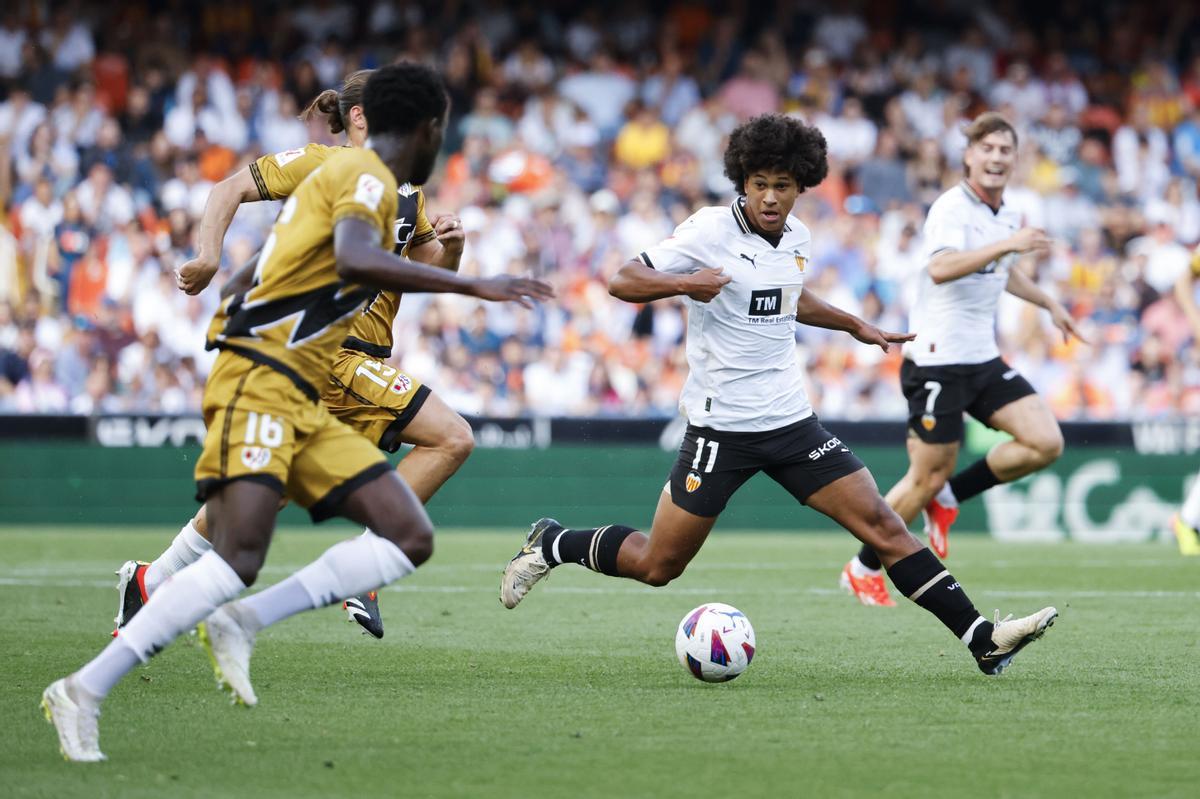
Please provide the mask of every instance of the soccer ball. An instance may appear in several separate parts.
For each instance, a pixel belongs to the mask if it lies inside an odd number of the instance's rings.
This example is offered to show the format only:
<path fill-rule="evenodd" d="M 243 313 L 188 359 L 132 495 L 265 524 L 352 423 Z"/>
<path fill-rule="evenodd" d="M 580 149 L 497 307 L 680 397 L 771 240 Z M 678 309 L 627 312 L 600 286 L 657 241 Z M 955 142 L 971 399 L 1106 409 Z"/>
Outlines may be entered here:
<path fill-rule="evenodd" d="M 690 611 L 682 620 L 676 634 L 676 651 L 680 664 L 698 679 L 707 682 L 722 682 L 732 680 L 744 671 L 755 654 L 755 633 L 746 615 L 730 605 L 719 603 L 707 603 Z"/>

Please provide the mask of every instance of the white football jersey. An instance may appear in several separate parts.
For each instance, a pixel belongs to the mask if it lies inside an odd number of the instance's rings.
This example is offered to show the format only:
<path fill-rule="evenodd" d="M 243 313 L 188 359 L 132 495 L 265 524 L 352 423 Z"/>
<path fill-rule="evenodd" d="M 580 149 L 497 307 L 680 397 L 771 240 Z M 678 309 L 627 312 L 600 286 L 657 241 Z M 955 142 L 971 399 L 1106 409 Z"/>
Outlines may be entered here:
<path fill-rule="evenodd" d="M 778 248 L 751 230 L 738 199 L 730 206 L 704 207 L 676 228 L 674 235 L 638 256 L 646 265 L 664 272 L 689 273 L 704 267 L 721 267 L 731 280 L 709 304 L 683 298 L 689 310 L 686 349 L 690 372 L 680 399 L 680 410 L 692 424 L 727 431 L 767 431 L 810 417 L 812 410 L 805 390 L 795 344 L 795 314 L 809 257 L 811 237 L 808 228 L 789 215 Z"/>
<path fill-rule="evenodd" d="M 995 213 L 964 181 L 939 197 L 930 208 L 923 229 L 925 255 L 917 283 L 916 299 L 911 310 L 908 332 L 916 334 L 916 339 L 904 345 L 903 354 L 920 366 L 976 364 L 1000 357 L 994 329 L 998 302 L 1007 284 L 1010 269 L 1018 257 L 1012 252 L 972 273 L 953 281 L 935 284 L 929 274 L 928 265 L 933 256 L 948 250 L 963 251 L 978 249 L 1009 237 L 1022 226 L 1018 211 L 1004 204 Z"/>

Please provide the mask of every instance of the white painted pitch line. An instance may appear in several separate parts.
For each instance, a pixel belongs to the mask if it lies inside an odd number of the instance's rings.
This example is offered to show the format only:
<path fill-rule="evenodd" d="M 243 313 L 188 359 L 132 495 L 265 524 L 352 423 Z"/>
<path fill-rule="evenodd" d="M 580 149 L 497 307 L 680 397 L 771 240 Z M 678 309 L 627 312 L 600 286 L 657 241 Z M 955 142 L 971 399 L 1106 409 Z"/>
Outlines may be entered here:
<path fill-rule="evenodd" d="M 664 592 L 650 587 L 631 585 L 622 587 L 544 586 L 538 593 L 573 595 L 625 595 L 655 593 L 669 593 L 679 595 L 713 595 L 733 592 L 744 595 L 796 595 L 827 596 L 844 594 L 840 589 L 815 587 L 803 588 L 781 588 L 760 590 L 735 586 L 705 587 L 673 587 Z M 980 596 L 1053 600 L 1078 599 L 1200 599 L 1200 591 L 1140 590 L 1086 590 L 1064 591 L 1060 589 L 989 589 L 981 586 L 975 593 Z M 0 576 L 0 587 L 8 586 L 23 587 L 113 589 L 115 585 L 111 580 L 86 580 L 29 576 L 13 577 Z M 400 593 L 439 594 L 496 593 L 492 587 L 457 585 L 416 585 L 400 583 L 385 587 L 384 591 Z"/>

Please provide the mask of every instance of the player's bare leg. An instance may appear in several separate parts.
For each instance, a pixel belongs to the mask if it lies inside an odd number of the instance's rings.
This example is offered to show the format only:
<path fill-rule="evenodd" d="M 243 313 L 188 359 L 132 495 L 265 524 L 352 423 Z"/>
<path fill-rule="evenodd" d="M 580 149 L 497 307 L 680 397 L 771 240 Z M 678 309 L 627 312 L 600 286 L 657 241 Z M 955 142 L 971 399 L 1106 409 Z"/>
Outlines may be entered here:
<path fill-rule="evenodd" d="M 938 444 L 925 442 L 910 432 L 907 441 L 909 467 L 906 473 L 886 494 L 886 501 L 906 524 L 911 524 L 942 487 L 952 474 L 956 463 L 959 449 L 959 443 Z"/>
<path fill-rule="evenodd" d="M 989 425 L 1013 436 L 1013 440 L 997 444 L 985 456 L 954 474 L 929 501 L 924 510 L 927 530 L 933 550 L 943 558 L 948 554 L 948 532 L 957 517 L 960 504 L 1001 483 L 1010 482 L 1047 466 L 1062 454 L 1063 438 L 1057 421 L 1047 403 L 1037 394 L 1029 394 L 1002 406 L 986 420 Z"/>
<path fill-rule="evenodd" d="M 634 531 L 624 540 L 617 554 L 617 570 L 620 576 L 631 578 L 652 586 L 664 586 L 681 575 L 703 544 L 715 523 L 718 517 L 704 517 L 693 514 L 675 505 L 668 491 L 663 491 L 660 496 L 649 535 Z"/>
<path fill-rule="evenodd" d="M 996 445 L 986 455 L 987 464 L 1001 484 L 1010 482 L 1050 465 L 1061 456 L 1064 446 L 1063 436 L 1057 420 L 1049 406 L 1040 395 L 1028 395 L 998 409 L 987 421 L 990 426 L 1008 433 L 1014 439 Z"/>
<path fill-rule="evenodd" d="M 698 516 L 676 506 L 665 488 L 660 497 L 649 535 L 625 526 L 613 525 L 589 529 L 566 529 L 550 518 L 534 523 L 525 544 L 504 570 L 501 587 L 501 602 L 508 608 L 514 608 L 535 584 L 553 568 L 566 562 L 574 562 L 601 573 L 634 579 L 652 586 L 665 585 L 680 575 L 702 546 L 718 517 Z"/>
<path fill-rule="evenodd" d="M 1056 618 L 1057 612 L 1052 606 L 1020 619 L 989 622 L 977 611 L 958 582 L 935 556 L 911 535 L 904 523 L 878 492 L 873 478 L 865 468 L 822 487 L 805 501 L 808 505 L 833 519 L 878 553 L 894 585 L 907 597 L 933 614 L 967 646 L 984 674 L 998 675 L 1024 646 L 1040 637 Z"/>
<path fill-rule="evenodd" d="M 426 504 L 447 480 L 454 475 L 473 451 L 474 439 L 470 424 L 435 394 L 431 393 L 411 421 L 400 434 L 399 439 L 415 446 L 398 464 L 397 471 L 422 504 Z"/>

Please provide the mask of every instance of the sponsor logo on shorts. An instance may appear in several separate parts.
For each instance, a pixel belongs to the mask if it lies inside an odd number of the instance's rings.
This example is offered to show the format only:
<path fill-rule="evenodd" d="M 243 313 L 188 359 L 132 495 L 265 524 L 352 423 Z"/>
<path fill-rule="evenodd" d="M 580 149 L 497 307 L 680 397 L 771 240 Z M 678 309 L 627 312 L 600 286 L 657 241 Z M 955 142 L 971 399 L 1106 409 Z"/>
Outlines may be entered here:
<path fill-rule="evenodd" d="M 700 488 L 702 481 L 701 475 L 694 471 L 690 471 L 685 480 L 685 488 L 688 493 L 693 493 Z"/>
<path fill-rule="evenodd" d="M 411 378 L 401 372 L 397 376 L 391 386 L 391 391 L 398 394 L 404 394 L 411 390 L 413 384 Z"/>
<path fill-rule="evenodd" d="M 1012 379 L 1017 376 L 1018 373 L 1016 369 L 1010 369 L 1002 375 L 1002 379 L 1007 381 Z"/>
<path fill-rule="evenodd" d="M 839 447 L 846 448 L 837 436 L 831 438 L 815 449 L 809 452 L 808 456 L 810 460 L 817 460 L 827 453 Z"/>
<path fill-rule="evenodd" d="M 266 467 L 270 462 L 272 455 L 271 451 L 268 447 L 254 446 L 244 446 L 241 452 L 241 461 L 246 468 L 256 471 Z"/>
<path fill-rule="evenodd" d="M 937 421 L 934 415 L 930 414 L 924 414 L 921 418 L 921 425 L 928 431 L 932 431 L 936 426 Z"/>

